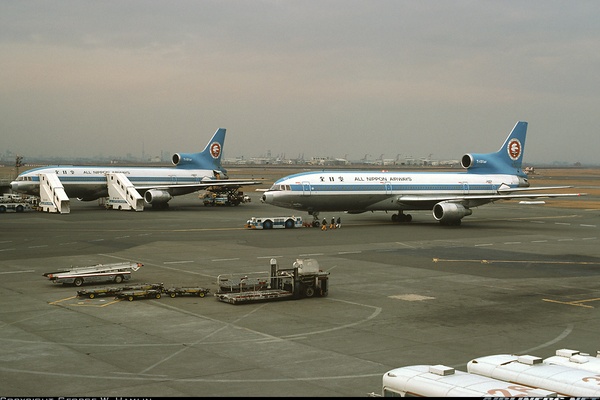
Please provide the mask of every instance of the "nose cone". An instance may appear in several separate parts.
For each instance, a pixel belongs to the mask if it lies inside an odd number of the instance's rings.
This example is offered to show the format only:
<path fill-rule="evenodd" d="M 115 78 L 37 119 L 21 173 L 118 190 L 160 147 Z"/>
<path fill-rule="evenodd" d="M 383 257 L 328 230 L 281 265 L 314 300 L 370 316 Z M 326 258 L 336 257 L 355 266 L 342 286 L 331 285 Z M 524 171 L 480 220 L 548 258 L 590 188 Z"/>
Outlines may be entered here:
<path fill-rule="evenodd" d="M 261 198 L 261 201 L 262 203 L 273 204 L 275 192 L 271 191 L 266 191 Z"/>
<path fill-rule="evenodd" d="M 18 182 L 16 181 L 12 181 L 10 184 L 11 190 L 14 191 L 18 191 Z"/>

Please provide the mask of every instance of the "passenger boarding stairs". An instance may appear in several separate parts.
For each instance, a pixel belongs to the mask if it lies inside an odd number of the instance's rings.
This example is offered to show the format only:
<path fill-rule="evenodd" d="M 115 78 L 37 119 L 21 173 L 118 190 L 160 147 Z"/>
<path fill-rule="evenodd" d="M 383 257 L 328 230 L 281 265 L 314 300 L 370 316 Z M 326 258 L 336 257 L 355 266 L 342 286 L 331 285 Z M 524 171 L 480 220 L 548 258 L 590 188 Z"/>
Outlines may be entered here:
<path fill-rule="evenodd" d="M 144 211 L 144 200 L 129 179 L 122 173 L 106 173 L 109 197 L 106 203 L 106 207 L 109 208 L 121 210 L 125 210 Z"/>
<path fill-rule="evenodd" d="M 39 207 L 41 211 L 61 213 L 70 213 L 70 201 L 64 189 L 64 188 L 57 175 L 53 173 L 39 173 L 40 187 L 40 198 Z"/>

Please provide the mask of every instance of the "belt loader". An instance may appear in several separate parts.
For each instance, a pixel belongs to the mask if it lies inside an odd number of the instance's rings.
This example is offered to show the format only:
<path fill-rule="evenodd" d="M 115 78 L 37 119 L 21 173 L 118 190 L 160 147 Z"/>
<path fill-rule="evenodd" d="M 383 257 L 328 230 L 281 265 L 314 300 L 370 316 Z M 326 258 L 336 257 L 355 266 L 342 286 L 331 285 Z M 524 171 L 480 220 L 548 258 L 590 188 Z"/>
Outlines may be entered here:
<path fill-rule="evenodd" d="M 77 267 L 66 270 L 46 273 L 42 274 L 54 283 L 68 284 L 72 284 L 78 287 L 84 283 L 95 282 L 113 282 L 118 284 L 131 278 L 131 273 L 138 270 L 144 264 L 132 262 L 122 262 L 124 263 L 102 264 L 98 264 L 93 266 L 83 267 Z"/>
<path fill-rule="evenodd" d="M 325 272 L 320 269 L 317 260 L 311 259 L 298 259 L 293 263 L 293 267 L 288 269 L 278 269 L 277 259 L 271 259 L 271 268 L 269 272 L 260 272 L 244 274 L 222 274 L 217 277 L 218 290 L 215 294 L 217 300 L 234 304 L 245 303 L 255 301 L 308 298 L 316 296 L 323 297 L 328 295 L 328 286 L 329 272 Z"/>

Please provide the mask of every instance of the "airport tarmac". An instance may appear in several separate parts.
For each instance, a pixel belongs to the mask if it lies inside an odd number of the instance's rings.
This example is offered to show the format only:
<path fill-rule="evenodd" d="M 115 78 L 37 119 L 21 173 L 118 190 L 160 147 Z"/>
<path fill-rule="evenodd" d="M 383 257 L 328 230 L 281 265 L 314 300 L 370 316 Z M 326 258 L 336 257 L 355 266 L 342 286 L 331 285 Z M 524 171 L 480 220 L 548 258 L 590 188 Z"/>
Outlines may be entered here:
<path fill-rule="evenodd" d="M 390 369 L 414 364 L 443 364 L 465 371 L 467 362 L 475 357 L 503 353 L 552 356 L 556 349 L 567 348 L 595 354 L 600 348 L 600 209 L 555 208 L 548 205 L 520 205 L 512 201 L 479 207 L 457 227 L 441 227 L 428 212 L 413 212 L 413 222 L 405 225 L 394 224 L 384 212 L 342 216 L 342 229 L 322 231 L 314 228 L 261 231 L 247 230 L 242 226 L 250 216 L 292 215 L 286 210 L 260 203 L 260 192 L 251 192 L 252 202 L 235 207 L 205 207 L 195 194 L 174 198 L 168 211 L 108 211 L 89 203 L 71 202 L 71 214 L 11 213 L 1 214 L 0 253 L 0 367 L 2 396 L 130 397 L 151 396 L 311 396 L 365 397 L 370 392 L 380 393 L 383 374 Z M 124 261 L 138 261 L 145 265 L 133 275 L 131 283 L 162 282 L 165 287 L 199 285 L 216 291 L 215 278 L 222 273 L 267 271 L 273 257 L 282 268 L 289 268 L 297 258 L 314 258 L 330 275 L 328 297 L 237 305 L 220 302 L 211 296 L 122 301 L 105 298 L 85 299 L 76 297 L 77 287 L 53 284 L 41 274 L 63 268 Z M 328 220 L 339 215 L 320 214 Z"/>

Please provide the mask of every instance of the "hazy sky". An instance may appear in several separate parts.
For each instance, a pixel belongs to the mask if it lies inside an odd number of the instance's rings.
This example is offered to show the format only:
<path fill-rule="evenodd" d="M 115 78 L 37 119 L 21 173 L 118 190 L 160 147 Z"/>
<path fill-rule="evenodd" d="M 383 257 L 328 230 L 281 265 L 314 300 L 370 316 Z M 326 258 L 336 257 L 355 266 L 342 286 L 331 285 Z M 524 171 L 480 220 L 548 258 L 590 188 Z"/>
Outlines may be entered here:
<path fill-rule="evenodd" d="M 458 160 L 466 152 L 484 153 L 497 150 L 518 119 L 530 122 L 524 162 L 576 162 L 600 164 L 600 1 L 534 1 L 326 0 L 104 1 L 0 0 L 0 154 L 8 150 L 26 156 L 116 156 L 200 151 L 219 126 L 227 129 L 224 157 L 276 155 L 314 157 L 380 158 L 423 157 Z"/>

